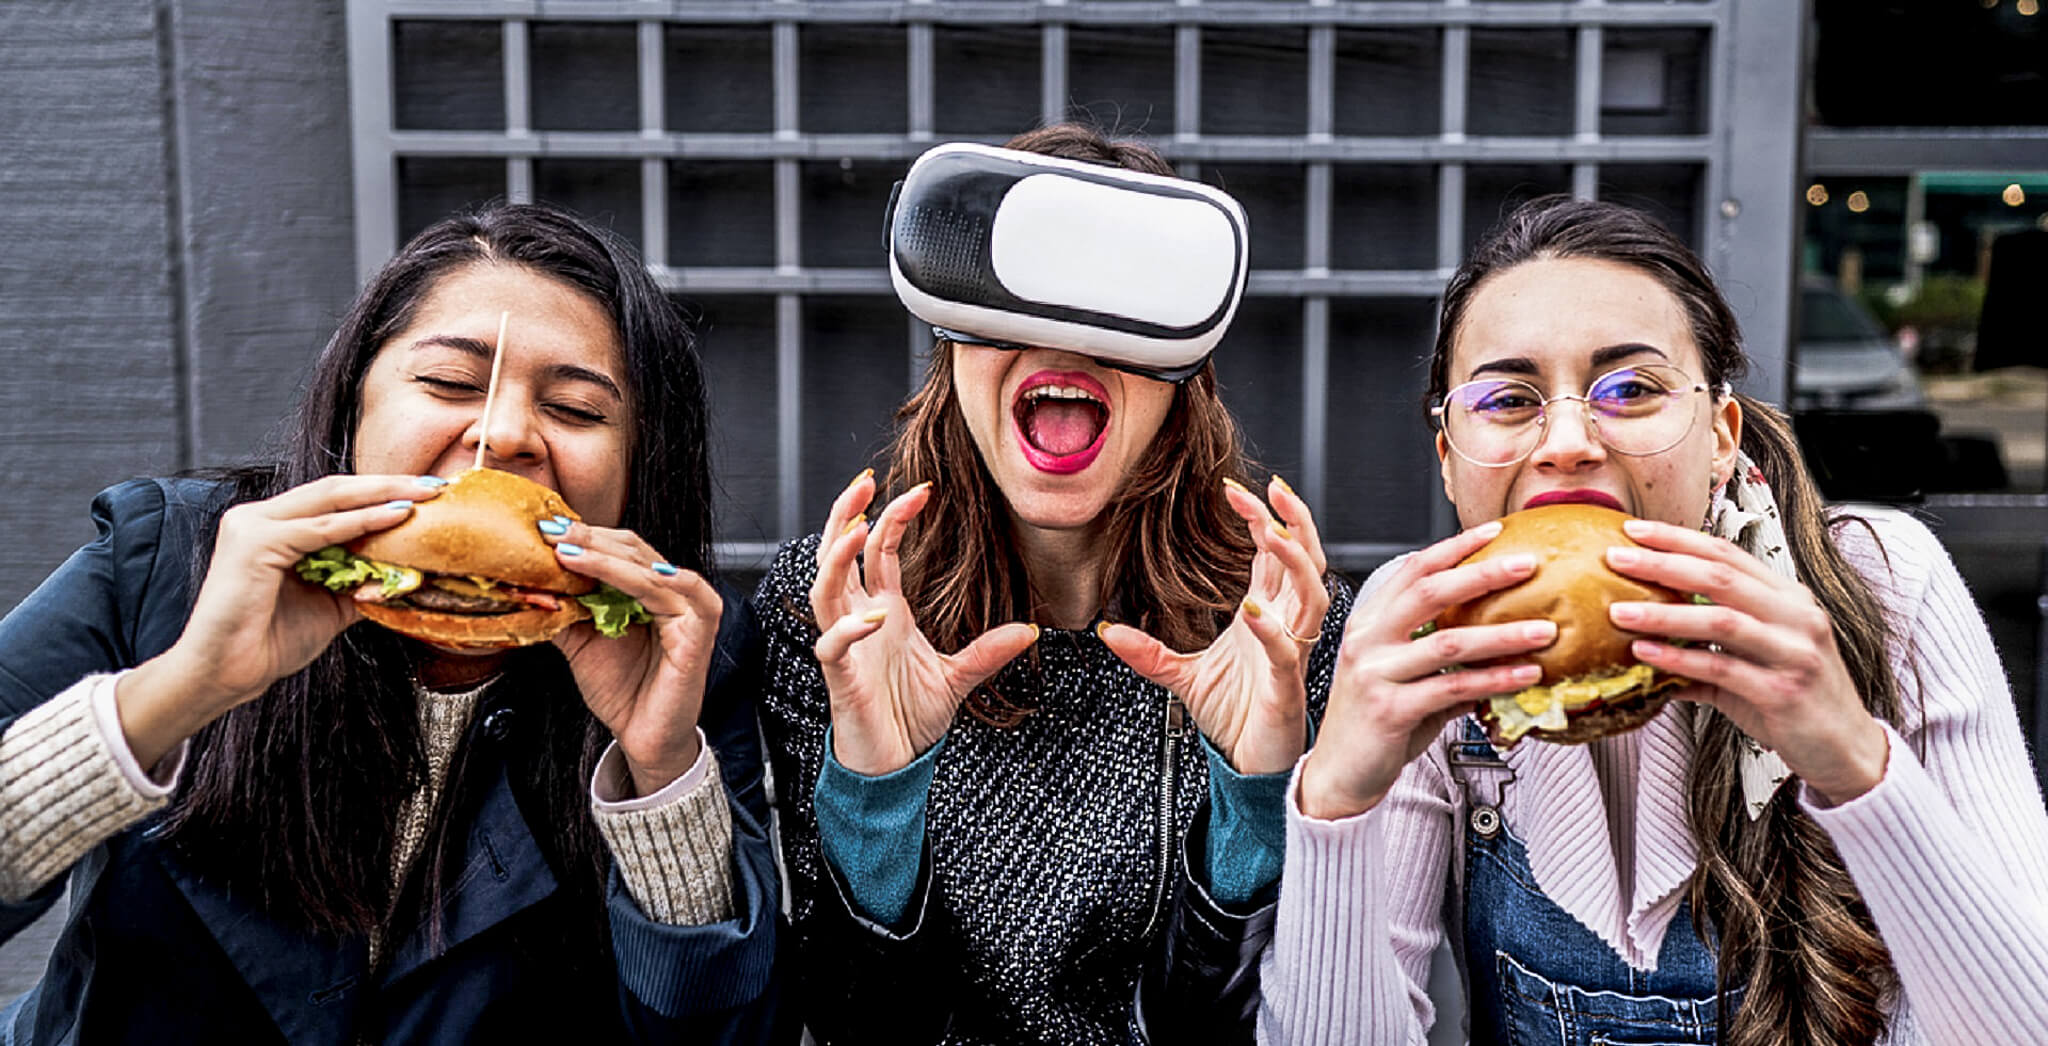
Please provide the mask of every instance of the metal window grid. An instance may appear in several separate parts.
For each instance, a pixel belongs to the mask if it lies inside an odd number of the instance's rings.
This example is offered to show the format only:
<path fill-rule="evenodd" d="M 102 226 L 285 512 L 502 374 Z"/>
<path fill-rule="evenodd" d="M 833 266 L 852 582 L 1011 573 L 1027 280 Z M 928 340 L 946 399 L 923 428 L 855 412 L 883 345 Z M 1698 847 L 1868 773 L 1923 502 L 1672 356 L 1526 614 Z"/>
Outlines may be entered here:
<path fill-rule="evenodd" d="M 803 263 L 802 162 L 843 158 L 904 165 L 934 142 L 935 29 L 965 26 L 1036 27 L 1041 48 L 1039 114 L 1050 121 L 1068 114 L 1069 29 L 1103 27 L 1170 28 L 1174 42 L 1173 127 L 1153 141 L 1190 178 L 1207 163 L 1290 164 L 1302 173 L 1303 251 L 1297 267 L 1254 269 L 1248 295 L 1299 300 L 1301 462 L 1294 483 L 1319 513 L 1328 513 L 1331 305 L 1355 299 L 1435 300 L 1466 245 L 1467 167 L 1477 164 L 1568 165 L 1572 192 L 1592 197 L 1604 165 L 1684 164 L 1698 167 L 1700 195 L 1693 203 L 1699 244 L 1718 273 L 1753 286 L 1765 325 L 1787 323 L 1789 274 L 1795 131 L 1774 109 L 1796 109 L 1801 21 L 1795 5 L 1722 0 L 1687 2 L 1434 2 L 1045 0 L 1041 2 L 818 0 L 348 0 L 358 270 L 366 276 L 397 248 L 398 160 L 416 157 L 502 157 L 509 198 L 532 199 L 535 160 L 562 158 L 638 160 L 642 179 L 641 240 L 649 267 L 664 287 L 684 295 L 772 296 L 775 317 L 776 539 L 798 536 L 818 522 L 802 517 L 803 303 L 814 295 L 890 295 L 886 270 L 808 267 Z M 502 27 L 503 131 L 403 131 L 393 125 L 395 23 L 450 19 L 492 21 Z M 637 26 L 639 130 L 611 132 L 536 130 L 529 126 L 529 24 L 536 21 L 617 23 Z M 679 133 L 666 129 L 663 30 L 671 25 L 771 26 L 773 126 L 759 133 Z M 821 24 L 888 26 L 906 34 L 907 116 L 904 133 L 808 133 L 799 125 L 800 29 Z M 1418 27 L 1441 31 L 1440 127 L 1434 135 L 1379 137 L 1336 134 L 1337 33 L 1357 28 Z M 668 160 L 765 160 L 773 169 L 774 265 L 770 267 L 679 267 L 670 262 Z M 1570 32 L 1577 49 L 1570 133 L 1511 137 L 1466 133 L 1474 31 L 1521 28 Z M 1705 30 L 1703 134 L 1610 136 L 1600 133 L 1604 36 L 1613 29 Z M 1298 135 L 1203 135 L 1203 40 L 1254 26 L 1305 30 L 1306 128 Z M 1425 165 L 1436 171 L 1435 265 L 1409 269 L 1340 269 L 1331 265 L 1334 167 L 1358 163 Z M 1413 533 L 1400 540 L 1345 540 L 1330 547 L 1333 565 L 1361 571 L 1412 545 Z M 1773 400 L 1783 394 L 1783 347 L 1750 331 L 1752 348 L 1764 364 L 1749 390 Z M 717 554 L 727 568 L 761 569 L 775 550 L 772 542 L 721 542 Z M 929 331 L 907 317 L 907 382 L 914 387 L 930 346 Z M 1440 535 L 1454 526 L 1449 507 L 1433 496 L 1416 529 Z M 1781 236 L 1767 228 L 1782 214 Z"/>

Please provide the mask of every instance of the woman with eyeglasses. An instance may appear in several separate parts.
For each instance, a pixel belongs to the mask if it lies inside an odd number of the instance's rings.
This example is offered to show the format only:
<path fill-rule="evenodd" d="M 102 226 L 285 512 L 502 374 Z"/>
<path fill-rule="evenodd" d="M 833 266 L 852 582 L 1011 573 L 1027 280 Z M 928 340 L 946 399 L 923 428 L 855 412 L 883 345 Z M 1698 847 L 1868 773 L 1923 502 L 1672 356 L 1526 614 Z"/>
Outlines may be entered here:
<path fill-rule="evenodd" d="M 1258 956 L 1270 930 L 1284 821 L 1279 794 L 1320 710 L 1348 592 L 1330 582 L 1308 507 L 1276 477 L 1259 497 L 1207 355 L 1156 360 L 1124 330 L 1056 325 L 1063 316 L 969 307 L 998 296 L 959 277 L 979 243 L 951 230 L 931 253 L 907 229 L 1013 229 L 1008 278 L 1044 289 L 1051 306 L 1091 303 L 1228 319 L 1245 265 L 1241 222 L 1202 227 L 1223 215 L 1149 147 L 1060 124 L 1013 138 L 1005 150 L 945 145 L 922 158 L 899 189 L 892 257 L 903 272 L 949 274 L 897 293 L 930 322 L 955 305 L 918 389 L 901 409 L 883 475 L 862 472 L 837 495 L 821 533 L 786 545 L 755 597 L 768 640 L 770 683 L 762 704 L 790 878 L 794 996 L 812 1036 L 825 1043 L 1223 1043 L 1253 1040 Z M 1104 298 L 1102 284 L 1068 275 L 1102 259 L 1076 258 L 1072 239 L 1043 237 L 1046 224 L 1153 232 L 1177 245 L 1162 257 L 1150 235 L 1113 237 L 1101 246 L 1111 267 L 1172 293 Z M 1174 296 L 1218 273 L 1222 294 L 1193 301 Z M 972 209 L 1000 196 L 994 214 Z"/>
<path fill-rule="evenodd" d="M 1651 219 L 1612 204 L 1546 198 L 1523 206 L 1482 242 L 1448 285 L 1429 378 L 1443 483 L 1466 531 L 1382 567 L 1363 587 L 1346 633 L 1320 734 L 1289 790 L 1287 855 L 1276 937 L 1264 969 L 1263 1036 L 1274 1043 L 1423 1043 L 1436 1013 L 1424 989 L 1433 951 L 1447 937 L 1460 957 L 1473 1043 L 1919 1044 L 2039 1041 L 2048 1022 L 2048 825 L 2005 680 L 1982 619 L 1943 549 L 1920 523 L 1895 511 L 1822 505 L 1781 414 L 1730 389 L 1746 366 L 1734 317 L 1697 256 Z M 1694 682 L 1640 729 L 1578 747 L 1530 741 L 1495 751 L 1470 715 L 1476 699 L 1528 687 L 1538 673 L 1516 660 L 1554 641 L 1549 621 L 1425 629 L 1445 609 L 1530 577 L 1536 564 L 1509 555 L 1462 566 L 1516 509 L 1564 500 L 1625 510 L 1636 549 L 1608 552 L 1614 571 L 1711 601 L 1612 604 L 1642 663 Z"/>

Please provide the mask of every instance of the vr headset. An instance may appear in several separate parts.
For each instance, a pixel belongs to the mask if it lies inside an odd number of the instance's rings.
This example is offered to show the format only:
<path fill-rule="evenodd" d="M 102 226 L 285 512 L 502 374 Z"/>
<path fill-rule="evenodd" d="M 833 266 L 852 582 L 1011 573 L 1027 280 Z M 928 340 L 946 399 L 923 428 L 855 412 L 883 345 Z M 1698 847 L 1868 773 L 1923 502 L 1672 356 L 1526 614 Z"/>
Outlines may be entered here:
<path fill-rule="evenodd" d="M 1249 261 L 1246 219 L 1235 199 L 1200 183 L 982 145 L 953 142 L 924 152 L 891 194 L 889 224 L 890 278 L 904 307 L 950 341 L 1007 348 L 1048 347 L 1088 355 L 1113 368 L 1168 382 L 1182 382 L 1200 369 L 1230 324 L 1245 284 Z"/>

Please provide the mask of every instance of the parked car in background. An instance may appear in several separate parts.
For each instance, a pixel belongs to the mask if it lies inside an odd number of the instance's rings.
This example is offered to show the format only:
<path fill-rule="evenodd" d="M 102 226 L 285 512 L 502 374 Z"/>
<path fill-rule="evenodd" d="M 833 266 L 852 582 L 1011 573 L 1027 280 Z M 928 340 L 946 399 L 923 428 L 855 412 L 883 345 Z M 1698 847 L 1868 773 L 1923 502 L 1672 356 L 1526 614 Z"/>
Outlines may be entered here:
<path fill-rule="evenodd" d="M 1792 370 L 1793 408 L 1798 409 L 1895 410 L 1923 408 L 1926 401 L 1916 372 L 1900 344 L 1863 306 L 1824 277 L 1806 277 L 1801 284 L 1798 342 Z"/>

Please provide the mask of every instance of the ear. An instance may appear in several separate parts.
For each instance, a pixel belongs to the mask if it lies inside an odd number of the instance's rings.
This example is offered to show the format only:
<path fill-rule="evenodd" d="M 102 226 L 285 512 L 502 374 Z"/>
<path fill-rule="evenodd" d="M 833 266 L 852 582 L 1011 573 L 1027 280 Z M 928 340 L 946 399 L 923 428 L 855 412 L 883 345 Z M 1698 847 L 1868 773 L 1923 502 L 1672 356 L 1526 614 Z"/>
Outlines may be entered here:
<path fill-rule="evenodd" d="M 1715 450 L 1713 460 L 1713 486 L 1717 488 L 1728 481 L 1733 475 L 1740 446 L 1743 421 L 1741 404 L 1736 396 L 1732 394 L 1715 406 L 1712 422 L 1715 439 Z"/>
<path fill-rule="evenodd" d="M 1452 467 L 1449 444 L 1444 434 L 1438 430 L 1434 441 L 1435 449 L 1439 459 L 1440 475 L 1446 499 L 1455 507 L 1456 503 L 1452 482 Z"/>

